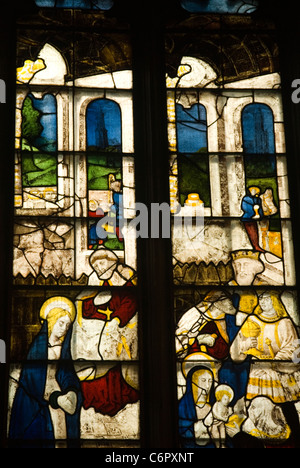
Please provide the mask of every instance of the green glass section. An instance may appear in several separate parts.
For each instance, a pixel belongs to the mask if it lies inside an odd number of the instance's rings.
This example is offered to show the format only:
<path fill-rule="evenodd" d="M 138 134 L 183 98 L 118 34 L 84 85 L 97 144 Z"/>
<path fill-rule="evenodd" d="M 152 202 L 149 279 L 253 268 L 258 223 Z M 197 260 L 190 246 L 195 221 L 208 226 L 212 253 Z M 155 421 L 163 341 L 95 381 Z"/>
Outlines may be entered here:
<path fill-rule="evenodd" d="M 114 156 L 98 155 L 94 155 L 88 154 L 87 158 L 88 166 L 88 183 L 89 189 L 98 190 L 109 190 L 109 176 L 113 175 L 115 179 L 120 180 L 122 176 L 121 172 L 122 166 L 122 157 Z"/>
<path fill-rule="evenodd" d="M 200 198 L 206 207 L 210 207 L 210 193 L 209 170 L 208 155 L 204 154 L 200 156 L 198 153 L 197 155 L 192 154 L 188 155 L 178 155 L 178 170 L 180 202 L 183 206 L 190 193 L 198 193 Z"/>
<path fill-rule="evenodd" d="M 55 156 L 32 152 L 28 154 L 23 153 L 22 158 L 22 182 L 24 187 L 34 187 L 39 186 L 43 187 L 50 186 L 55 186 L 57 183 L 57 160 Z"/>

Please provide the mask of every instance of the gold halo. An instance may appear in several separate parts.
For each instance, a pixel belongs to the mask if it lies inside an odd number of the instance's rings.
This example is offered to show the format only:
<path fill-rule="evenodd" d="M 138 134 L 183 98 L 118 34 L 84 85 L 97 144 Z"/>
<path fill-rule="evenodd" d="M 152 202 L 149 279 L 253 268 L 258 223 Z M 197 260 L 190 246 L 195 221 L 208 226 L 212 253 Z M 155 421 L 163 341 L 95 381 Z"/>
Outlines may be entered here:
<path fill-rule="evenodd" d="M 201 366 L 206 368 L 212 372 L 216 382 L 218 379 L 218 372 L 222 364 L 206 354 L 202 352 L 196 352 L 187 356 L 182 363 L 182 371 L 185 379 L 192 368 Z"/>
<path fill-rule="evenodd" d="M 228 393 L 229 393 L 230 397 L 230 401 L 232 401 L 234 397 L 234 392 L 232 388 L 228 385 L 224 384 L 219 384 L 215 389 L 215 393 L 224 391 Z"/>
<path fill-rule="evenodd" d="M 50 311 L 55 308 L 60 308 L 64 310 L 68 313 L 70 317 L 72 322 L 74 321 L 76 315 L 76 311 L 75 306 L 72 301 L 65 297 L 61 296 L 55 296 L 46 300 L 43 304 L 40 310 L 40 317 L 43 321 L 44 320 L 46 319 Z"/>

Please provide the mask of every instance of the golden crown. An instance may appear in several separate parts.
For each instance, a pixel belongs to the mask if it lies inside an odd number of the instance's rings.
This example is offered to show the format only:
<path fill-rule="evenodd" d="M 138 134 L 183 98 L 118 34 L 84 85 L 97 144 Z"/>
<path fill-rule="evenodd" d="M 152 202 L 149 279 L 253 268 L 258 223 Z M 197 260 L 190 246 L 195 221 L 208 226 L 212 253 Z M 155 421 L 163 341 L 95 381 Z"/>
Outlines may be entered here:
<path fill-rule="evenodd" d="M 238 259 L 249 258 L 258 261 L 260 253 L 256 251 L 250 250 L 238 250 L 240 251 L 231 252 L 232 259 L 233 261 Z"/>

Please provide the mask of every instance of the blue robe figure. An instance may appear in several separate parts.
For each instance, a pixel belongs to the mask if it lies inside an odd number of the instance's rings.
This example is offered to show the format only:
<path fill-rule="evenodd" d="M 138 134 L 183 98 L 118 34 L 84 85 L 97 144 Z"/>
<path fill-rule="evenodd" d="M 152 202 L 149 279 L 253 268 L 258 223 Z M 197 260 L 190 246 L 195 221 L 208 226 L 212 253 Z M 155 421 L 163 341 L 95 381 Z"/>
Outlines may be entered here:
<path fill-rule="evenodd" d="M 214 444 L 209 439 L 207 444 L 202 446 L 196 444 L 195 434 L 194 429 L 194 424 L 198 421 L 194 399 L 193 395 L 192 382 L 193 375 L 196 371 L 203 370 L 207 370 L 209 368 L 202 366 L 195 367 L 188 373 L 186 383 L 186 391 L 182 398 L 180 399 L 179 404 L 179 432 L 181 443 L 182 448 L 215 448 Z M 214 402 L 214 396 L 211 391 L 207 403 L 208 405 L 212 406 Z"/>
<path fill-rule="evenodd" d="M 109 236 L 109 234 L 104 227 L 108 223 L 109 228 L 109 232 L 116 236 L 121 243 L 123 239 L 122 229 L 124 225 L 123 210 L 123 194 L 119 192 L 113 191 L 113 203 L 108 213 L 102 212 L 99 216 L 96 222 L 92 223 L 89 228 L 89 245 L 91 249 L 96 249 L 100 245 L 105 244 L 105 242 Z"/>
<path fill-rule="evenodd" d="M 250 187 L 249 190 L 249 194 L 243 197 L 242 202 L 242 209 L 244 213 L 242 217 L 243 220 L 258 219 L 263 217 L 262 203 L 260 198 L 259 195 L 259 189 L 255 187 Z"/>
<path fill-rule="evenodd" d="M 70 340 L 72 331 L 72 327 L 69 328 L 62 345 L 61 355 L 59 360 L 55 362 L 57 366 L 56 379 L 62 392 L 54 392 L 50 398 L 49 402 L 44 399 L 44 395 L 47 375 L 48 355 L 48 328 L 47 321 L 45 320 L 39 333 L 33 342 L 22 370 L 19 381 L 18 388 L 13 403 L 11 414 L 9 432 L 9 447 L 40 448 L 55 448 L 54 432 L 49 409 L 49 403 L 55 408 L 57 404 L 56 401 L 59 394 L 64 394 L 71 390 L 75 391 L 77 395 L 77 406 L 74 414 L 69 414 L 65 413 L 66 421 L 68 444 L 68 448 L 74 448 L 79 447 L 80 427 L 80 410 L 82 400 L 80 390 L 80 383 L 74 369 L 71 357 L 70 348 Z"/>
<path fill-rule="evenodd" d="M 223 363 L 221 368 L 218 373 L 219 383 L 227 384 L 233 389 L 234 393 L 234 397 L 232 403 L 235 404 L 238 400 L 246 395 L 246 392 L 250 367 L 250 360 L 248 357 L 243 363 L 234 363 L 229 356 L 228 359 Z M 226 328 L 228 335 L 230 344 L 233 342 L 239 330 L 240 330 L 240 326 L 236 325 L 236 317 L 232 315 L 226 315 Z M 232 299 L 233 304 L 237 311 L 239 308 L 239 303 L 240 299 L 239 294 L 233 294 Z"/>

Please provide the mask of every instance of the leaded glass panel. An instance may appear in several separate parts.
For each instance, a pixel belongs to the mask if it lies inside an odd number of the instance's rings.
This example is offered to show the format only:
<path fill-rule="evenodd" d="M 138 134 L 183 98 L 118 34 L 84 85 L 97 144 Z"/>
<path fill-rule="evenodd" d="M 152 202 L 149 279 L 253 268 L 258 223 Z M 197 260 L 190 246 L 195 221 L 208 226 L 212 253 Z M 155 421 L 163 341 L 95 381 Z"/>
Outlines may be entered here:
<path fill-rule="evenodd" d="M 193 32 L 189 31 L 189 20 L 184 20 L 172 30 L 171 24 L 166 39 L 168 132 L 170 161 L 170 196 L 173 215 L 172 241 L 175 314 L 175 346 L 177 358 L 177 382 L 179 417 L 179 435 L 182 448 L 292 447 L 298 426 L 292 422 L 291 413 L 298 422 L 300 391 L 297 352 L 299 340 L 299 322 L 287 170 L 287 163 L 277 50 L 273 27 L 269 24 L 269 37 L 254 19 L 248 20 L 241 16 L 193 15 Z M 181 2 L 189 12 L 207 12 L 206 2 Z M 220 12 L 221 2 L 210 2 L 208 7 Z M 248 28 L 244 35 L 240 29 L 243 22 Z M 196 23 L 200 33 L 195 33 Z"/>
<path fill-rule="evenodd" d="M 49 7 L 44 28 L 40 15 L 31 18 L 32 28 L 21 17 L 17 37 L 17 74 L 15 162 L 15 193 L 13 287 L 11 326 L 8 438 L 10 446 L 29 447 L 138 447 L 140 435 L 139 414 L 139 362 L 136 240 L 129 223 L 134 217 L 135 179 L 133 130 L 131 50 L 130 38 L 123 30 L 113 32 L 85 31 L 83 14 L 79 17 L 76 11 L 63 8 L 82 8 L 80 2 L 37 2 L 39 7 Z M 105 25 L 103 11 L 97 16 L 97 9 L 107 10 L 112 2 L 91 2 L 94 18 Z M 68 23 L 68 33 L 59 25 Z M 57 31 L 53 39 L 53 28 Z"/>

